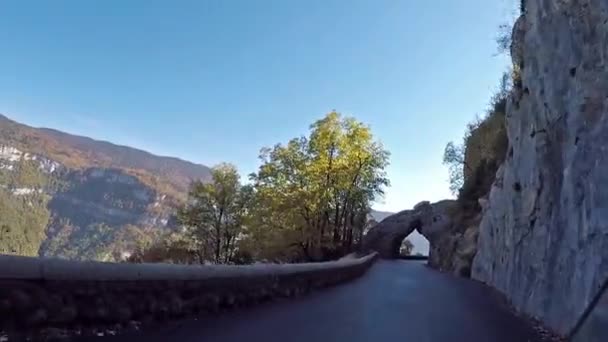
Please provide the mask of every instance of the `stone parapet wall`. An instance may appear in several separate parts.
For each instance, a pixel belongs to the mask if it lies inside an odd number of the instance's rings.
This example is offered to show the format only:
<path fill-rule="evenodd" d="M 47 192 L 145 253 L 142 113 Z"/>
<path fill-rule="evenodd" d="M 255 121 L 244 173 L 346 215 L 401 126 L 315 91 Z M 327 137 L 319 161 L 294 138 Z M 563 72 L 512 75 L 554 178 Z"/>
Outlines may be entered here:
<path fill-rule="evenodd" d="M 294 297 L 311 291 L 351 280 L 363 274 L 376 258 L 376 253 L 360 258 L 349 258 L 331 262 L 302 264 L 266 264 L 246 266 L 197 266 L 154 264 L 119 264 L 92 262 L 76 262 L 54 259 L 43 259 L 0 255 L 0 328 L 6 331 L 33 331 L 47 328 L 70 329 L 78 327 L 128 324 L 134 322 L 147 322 L 213 313 L 229 308 L 249 306 L 281 297 Z"/>

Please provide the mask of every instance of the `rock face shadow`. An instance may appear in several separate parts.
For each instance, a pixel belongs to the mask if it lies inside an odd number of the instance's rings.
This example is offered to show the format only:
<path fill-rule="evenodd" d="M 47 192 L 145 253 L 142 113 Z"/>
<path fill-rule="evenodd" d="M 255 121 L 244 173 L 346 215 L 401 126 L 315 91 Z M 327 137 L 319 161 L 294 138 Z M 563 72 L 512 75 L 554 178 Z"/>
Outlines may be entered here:
<path fill-rule="evenodd" d="M 571 342 L 596 342 L 605 341 L 608 336 L 608 282 L 606 282 L 602 289 L 583 316 L 579 324 L 575 329 L 571 338 Z"/>

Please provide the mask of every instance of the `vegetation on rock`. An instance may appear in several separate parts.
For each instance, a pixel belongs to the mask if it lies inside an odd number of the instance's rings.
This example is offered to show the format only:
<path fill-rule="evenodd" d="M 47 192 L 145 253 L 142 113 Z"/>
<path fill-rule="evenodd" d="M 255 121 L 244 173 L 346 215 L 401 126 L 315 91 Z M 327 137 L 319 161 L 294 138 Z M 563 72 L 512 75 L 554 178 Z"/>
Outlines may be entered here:
<path fill-rule="evenodd" d="M 448 165 L 450 184 L 450 189 L 462 201 L 475 202 L 489 191 L 490 187 L 493 182 L 496 171 L 505 158 L 508 145 L 505 123 L 506 101 L 510 90 L 508 74 L 504 74 L 500 89 L 492 99 L 488 110 L 484 118 L 478 118 L 468 124 L 464 136 L 462 144 L 458 145 L 452 142 L 447 143 L 444 154 L 444 164 Z"/>
<path fill-rule="evenodd" d="M 39 247 L 44 239 L 45 235 L 45 228 L 51 215 L 47 208 L 48 196 L 38 191 L 46 185 L 48 180 L 32 161 L 22 161 L 14 166 L 14 170 L 9 170 L 5 168 L 0 169 L 0 253 L 33 256 L 37 255 Z"/>
<path fill-rule="evenodd" d="M 482 210 L 480 200 L 488 195 L 496 176 L 498 169 L 507 156 L 508 140 L 505 123 L 506 117 L 506 105 L 512 86 L 513 75 L 503 74 L 499 91 L 493 96 L 488 110 L 483 118 L 478 118 L 468 124 L 462 144 L 448 143 L 444 153 L 444 162 L 448 167 L 449 172 L 450 188 L 457 196 L 457 200 L 449 211 L 451 217 L 452 225 L 450 232 L 440 237 L 436 243 L 436 251 L 440 254 L 436 258 L 439 262 L 438 268 L 451 271 L 464 276 L 470 276 L 472 262 L 477 250 L 478 225 L 481 219 Z"/>
<path fill-rule="evenodd" d="M 156 233 L 152 231 L 145 231 L 138 227 L 131 225 L 122 226 L 118 228 L 109 226 L 102 223 L 93 223 L 87 226 L 79 226 L 71 224 L 69 221 L 61 220 L 63 221 L 55 224 L 59 226 L 58 234 L 44 243 L 44 251 L 49 255 L 75 260 L 83 260 L 118 261 L 123 260 L 131 256 L 131 251 L 135 251 L 146 247 L 151 244 Z"/>

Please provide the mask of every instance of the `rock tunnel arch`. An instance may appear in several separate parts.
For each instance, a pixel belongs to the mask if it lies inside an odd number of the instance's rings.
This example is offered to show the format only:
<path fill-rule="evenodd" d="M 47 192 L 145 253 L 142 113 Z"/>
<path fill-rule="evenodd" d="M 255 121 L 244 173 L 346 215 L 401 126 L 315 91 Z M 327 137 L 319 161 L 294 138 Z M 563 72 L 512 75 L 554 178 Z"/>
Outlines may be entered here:
<path fill-rule="evenodd" d="M 390 254 L 390 258 L 397 258 L 401 256 L 401 249 L 405 240 L 412 236 L 413 233 L 422 227 L 422 221 L 419 219 L 415 219 L 410 222 L 405 233 L 397 235 L 393 238 L 390 244 L 390 248 L 389 250 Z"/>
<path fill-rule="evenodd" d="M 365 236 L 363 242 L 363 246 L 365 250 L 378 252 L 382 258 L 392 259 L 400 257 L 400 248 L 403 241 L 415 231 L 418 231 L 429 243 L 429 257 L 432 262 L 433 256 L 433 251 L 437 248 L 436 244 L 441 234 L 451 227 L 451 220 L 448 214 L 448 209 L 454 201 L 442 201 L 437 203 L 423 202 L 419 203 L 411 210 L 406 210 L 387 217 L 371 229 Z"/>

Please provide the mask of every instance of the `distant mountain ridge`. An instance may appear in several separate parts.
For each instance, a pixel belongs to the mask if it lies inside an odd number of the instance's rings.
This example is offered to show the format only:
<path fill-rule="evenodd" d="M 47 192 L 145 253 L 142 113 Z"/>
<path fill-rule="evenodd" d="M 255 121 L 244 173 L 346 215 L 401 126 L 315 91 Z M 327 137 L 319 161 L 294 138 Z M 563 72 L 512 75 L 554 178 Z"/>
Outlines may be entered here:
<path fill-rule="evenodd" d="M 165 190 L 179 196 L 184 194 L 192 180 L 210 180 L 211 172 L 209 167 L 172 157 L 158 156 L 145 151 L 134 148 L 97 140 L 87 137 L 69 134 L 51 128 L 35 128 L 14 121 L 0 113 L 0 144 L 12 146 L 24 151 L 45 156 L 70 168 L 82 168 L 93 167 L 114 168 L 123 170 L 134 175 L 153 186 L 166 184 Z"/>
<path fill-rule="evenodd" d="M 371 213 L 370 214 L 373 219 L 378 222 L 379 222 L 386 218 L 386 217 L 396 214 L 392 212 L 380 211 L 372 209 Z"/>
<path fill-rule="evenodd" d="M 140 150 L 46 128 L 35 128 L 18 123 L 0 114 L 0 231 L 0 253 L 64 257 L 74 259 L 97 259 L 111 261 L 121 259 L 140 244 L 145 243 L 160 233 L 176 229 L 175 214 L 178 205 L 185 200 L 189 184 L 195 180 L 208 181 L 211 177 L 211 171 L 209 167 L 170 157 L 162 157 Z"/>

